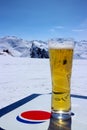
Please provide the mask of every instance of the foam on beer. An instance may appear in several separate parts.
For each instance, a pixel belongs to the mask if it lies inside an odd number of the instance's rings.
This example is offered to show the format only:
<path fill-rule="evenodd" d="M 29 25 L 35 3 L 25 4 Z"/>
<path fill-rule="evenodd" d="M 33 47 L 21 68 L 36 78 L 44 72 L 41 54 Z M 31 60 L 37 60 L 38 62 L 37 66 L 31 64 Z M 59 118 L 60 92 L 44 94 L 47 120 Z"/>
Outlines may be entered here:
<path fill-rule="evenodd" d="M 65 41 L 61 43 L 56 41 L 50 41 L 49 44 L 49 48 L 52 49 L 64 49 L 62 48 L 69 49 L 73 49 L 74 47 L 74 45 L 72 41 Z"/>

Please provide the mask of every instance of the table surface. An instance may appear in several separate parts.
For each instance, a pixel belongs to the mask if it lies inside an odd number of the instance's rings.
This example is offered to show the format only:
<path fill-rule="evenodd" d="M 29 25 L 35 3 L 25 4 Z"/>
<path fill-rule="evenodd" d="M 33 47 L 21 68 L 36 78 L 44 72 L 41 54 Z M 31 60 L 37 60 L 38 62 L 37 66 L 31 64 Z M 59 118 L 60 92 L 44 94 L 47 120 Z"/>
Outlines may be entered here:
<path fill-rule="evenodd" d="M 24 119 L 21 117 L 20 116 L 22 113 L 33 110 L 34 111 L 42 111 L 49 112 L 50 114 L 51 108 L 51 94 L 32 94 L 25 98 L 4 108 L 3 107 L 0 111 L 0 130 L 11 130 L 15 128 L 15 130 L 36 130 L 34 129 L 41 130 L 59 130 L 78 130 L 76 129 L 82 130 L 86 130 L 87 128 L 87 105 L 84 104 L 87 104 L 87 97 L 85 96 L 71 95 L 72 108 L 72 112 L 75 114 L 69 120 L 65 121 L 60 121 L 48 118 L 47 119 L 37 120 L 37 119 L 32 121 L 27 119 L 23 121 L 20 121 Z M 17 117 L 20 117 L 20 118 L 21 120 L 18 119 Z M 39 115 L 38 113 L 38 117 L 39 119 Z"/>

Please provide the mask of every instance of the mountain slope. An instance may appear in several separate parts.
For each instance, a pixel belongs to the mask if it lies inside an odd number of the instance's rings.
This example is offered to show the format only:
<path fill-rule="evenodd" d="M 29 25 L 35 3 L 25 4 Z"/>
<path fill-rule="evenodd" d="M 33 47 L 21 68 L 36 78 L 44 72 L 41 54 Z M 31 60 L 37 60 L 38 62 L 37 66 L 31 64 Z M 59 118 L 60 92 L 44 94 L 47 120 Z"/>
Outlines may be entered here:
<path fill-rule="evenodd" d="M 18 38 L 14 36 L 5 36 L 7 37 L 0 38 L 0 55 L 8 55 L 6 54 L 16 57 L 24 57 L 39 58 L 47 58 L 49 57 L 48 50 L 48 44 L 47 42 L 35 40 L 31 41 L 27 41 L 20 38 Z M 87 59 L 87 41 L 83 40 L 84 41 L 74 41 L 75 45 L 74 54 L 74 58 L 77 59 Z M 58 38 L 55 40 L 62 42 L 66 39 L 63 38 Z"/>

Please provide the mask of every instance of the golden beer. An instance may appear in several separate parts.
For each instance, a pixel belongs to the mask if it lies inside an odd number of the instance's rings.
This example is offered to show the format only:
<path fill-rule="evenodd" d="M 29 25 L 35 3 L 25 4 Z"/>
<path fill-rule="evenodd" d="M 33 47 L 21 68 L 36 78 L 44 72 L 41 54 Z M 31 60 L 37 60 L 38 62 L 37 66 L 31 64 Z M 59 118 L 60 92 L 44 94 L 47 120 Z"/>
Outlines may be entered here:
<path fill-rule="evenodd" d="M 72 47 L 68 47 L 64 46 L 62 47 L 53 47 L 55 48 L 51 47 L 49 48 L 50 62 L 51 71 L 52 83 L 52 111 L 54 114 L 55 112 L 57 116 L 59 112 L 63 114 L 64 112 L 66 116 L 68 113 L 70 117 L 71 104 L 70 93 L 70 79 L 71 75 L 72 63 L 73 53 L 73 49 Z M 62 118 L 61 116 L 60 118 Z M 65 116 L 64 118 L 66 118 Z"/>

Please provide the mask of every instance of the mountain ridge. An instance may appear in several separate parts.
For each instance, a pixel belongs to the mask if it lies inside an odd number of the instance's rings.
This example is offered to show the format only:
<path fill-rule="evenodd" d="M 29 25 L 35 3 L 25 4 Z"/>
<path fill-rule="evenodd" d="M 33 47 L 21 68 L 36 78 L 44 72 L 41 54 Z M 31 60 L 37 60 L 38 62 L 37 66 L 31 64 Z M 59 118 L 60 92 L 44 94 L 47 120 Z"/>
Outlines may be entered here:
<path fill-rule="evenodd" d="M 38 40 L 33 40 L 31 41 L 25 40 L 21 38 L 19 38 L 15 36 L 6 36 L 2 38 L 0 38 L 0 55 L 10 55 L 16 57 L 23 57 L 38 58 L 49 58 L 48 47 L 48 41 L 44 42 L 46 41 Z M 74 49 L 74 58 L 77 59 L 87 59 L 87 42 L 86 40 L 82 40 L 80 41 L 74 41 L 75 48 Z M 66 39 L 62 38 L 57 38 L 54 40 L 63 42 Z"/>

